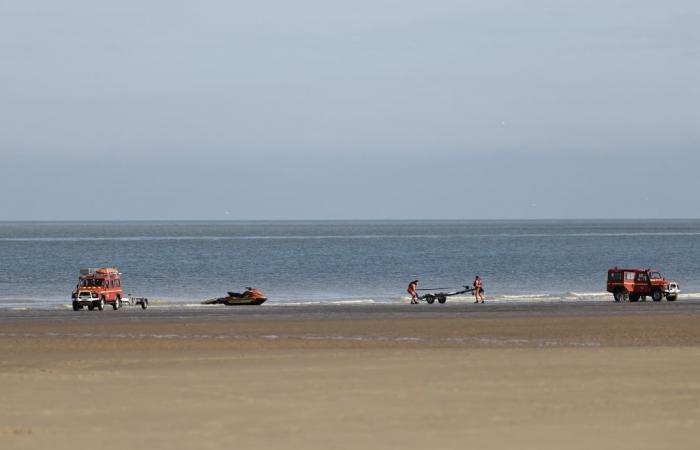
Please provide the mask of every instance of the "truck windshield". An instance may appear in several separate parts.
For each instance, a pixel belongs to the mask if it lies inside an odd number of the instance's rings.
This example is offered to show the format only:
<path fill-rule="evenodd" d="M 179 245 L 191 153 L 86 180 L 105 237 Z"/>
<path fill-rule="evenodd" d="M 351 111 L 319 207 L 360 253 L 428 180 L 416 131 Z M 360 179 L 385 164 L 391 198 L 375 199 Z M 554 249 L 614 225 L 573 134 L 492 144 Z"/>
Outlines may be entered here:
<path fill-rule="evenodd" d="M 650 278 L 653 279 L 661 279 L 662 277 L 659 272 L 651 272 L 650 274 Z"/>

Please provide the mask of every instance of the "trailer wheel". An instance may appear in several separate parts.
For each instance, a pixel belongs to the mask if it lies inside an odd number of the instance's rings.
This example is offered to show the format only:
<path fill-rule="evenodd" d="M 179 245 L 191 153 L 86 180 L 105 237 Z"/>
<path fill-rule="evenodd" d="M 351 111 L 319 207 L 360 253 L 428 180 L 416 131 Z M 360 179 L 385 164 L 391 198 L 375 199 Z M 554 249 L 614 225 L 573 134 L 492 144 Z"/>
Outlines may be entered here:
<path fill-rule="evenodd" d="M 654 289 L 651 294 L 652 296 L 652 300 L 655 302 L 661 301 L 663 297 L 663 294 L 661 290 L 659 289 Z"/>
<path fill-rule="evenodd" d="M 146 298 L 144 298 L 141 303 L 141 306 L 143 310 L 147 309 L 148 305 L 148 299 Z"/>
<path fill-rule="evenodd" d="M 103 311 L 104 309 L 105 304 L 105 300 L 103 296 L 99 301 L 97 305 L 97 307 L 99 311 Z"/>
<path fill-rule="evenodd" d="M 121 306 L 121 299 L 119 295 L 117 295 L 113 304 L 113 306 L 112 304 L 114 310 L 118 310 Z"/>
<path fill-rule="evenodd" d="M 444 304 L 446 302 L 447 298 L 444 296 L 439 296 L 437 299 L 440 304 Z"/>
<path fill-rule="evenodd" d="M 629 295 L 626 289 L 622 288 L 620 288 L 614 292 L 614 296 L 615 302 L 624 302 L 628 300 L 629 299 Z"/>
<path fill-rule="evenodd" d="M 425 299 L 428 304 L 433 304 L 435 300 L 435 297 L 432 295 L 426 295 Z"/>

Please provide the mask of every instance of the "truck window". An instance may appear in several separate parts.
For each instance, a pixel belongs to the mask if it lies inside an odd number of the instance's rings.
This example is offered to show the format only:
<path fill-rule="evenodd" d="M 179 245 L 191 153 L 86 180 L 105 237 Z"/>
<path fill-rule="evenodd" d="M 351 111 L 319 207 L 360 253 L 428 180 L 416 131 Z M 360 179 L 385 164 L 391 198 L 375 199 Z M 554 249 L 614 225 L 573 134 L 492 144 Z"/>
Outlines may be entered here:
<path fill-rule="evenodd" d="M 623 277 L 623 273 L 621 272 L 609 272 L 609 278 L 608 276 L 609 281 L 613 282 L 617 282 L 622 281 Z"/>
<path fill-rule="evenodd" d="M 634 281 L 635 277 L 635 272 L 626 272 L 624 273 L 625 277 L 625 280 L 630 281 Z"/>
<path fill-rule="evenodd" d="M 644 273 L 639 273 L 637 276 L 637 281 L 643 282 L 647 282 L 648 280 L 647 275 Z"/>

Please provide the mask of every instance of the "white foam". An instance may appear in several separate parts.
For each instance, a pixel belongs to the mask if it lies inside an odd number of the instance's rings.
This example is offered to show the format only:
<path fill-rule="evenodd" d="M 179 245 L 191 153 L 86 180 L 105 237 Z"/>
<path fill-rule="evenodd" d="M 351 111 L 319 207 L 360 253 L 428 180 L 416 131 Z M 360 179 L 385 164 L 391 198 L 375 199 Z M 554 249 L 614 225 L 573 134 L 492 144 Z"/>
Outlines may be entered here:
<path fill-rule="evenodd" d="M 321 300 L 315 299 L 313 300 L 291 300 L 269 301 L 264 304 L 267 306 L 299 306 L 322 305 L 335 305 L 339 306 L 348 305 L 368 305 L 382 303 L 390 303 L 375 300 L 373 299 L 333 299 Z"/>
<path fill-rule="evenodd" d="M 554 295 L 546 294 L 509 294 L 505 295 L 495 296 L 495 298 L 499 298 L 509 300 L 537 299 L 543 299 L 552 298 Z"/>
<path fill-rule="evenodd" d="M 581 293 L 575 292 L 569 292 L 564 295 L 580 298 L 586 298 L 605 297 L 609 297 L 611 294 L 607 292 L 585 292 Z"/>
<path fill-rule="evenodd" d="M 317 301 L 284 301 L 282 302 L 274 303 L 274 302 L 269 305 L 270 306 L 282 307 L 293 306 L 309 306 L 325 304 L 327 302 Z"/>
<path fill-rule="evenodd" d="M 330 304 L 339 305 L 349 305 L 358 304 L 356 305 L 365 304 L 375 304 L 376 302 L 372 299 L 360 299 L 356 300 L 343 300 L 331 301 Z"/>

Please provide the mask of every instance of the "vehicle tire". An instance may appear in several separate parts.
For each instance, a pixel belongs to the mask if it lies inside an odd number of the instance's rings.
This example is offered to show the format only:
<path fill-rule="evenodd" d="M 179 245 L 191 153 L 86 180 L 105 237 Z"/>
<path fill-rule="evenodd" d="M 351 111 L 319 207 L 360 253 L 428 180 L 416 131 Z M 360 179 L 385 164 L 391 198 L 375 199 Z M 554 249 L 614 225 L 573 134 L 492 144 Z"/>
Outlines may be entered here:
<path fill-rule="evenodd" d="M 91 303 L 91 304 L 88 305 L 88 309 L 89 311 L 93 311 L 95 307 L 95 305 Z"/>
<path fill-rule="evenodd" d="M 632 302 L 636 302 L 640 299 L 640 295 L 635 293 L 630 293 L 629 296 L 629 301 Z"/>
<path fill-rule="evenodd" d="M 444 304 L 446 302 L 447 298 L 444 296 L 441 296 L 437 297 L 437 299 L 440 304 Z"/>
<path fill-rule="evenodd" d="M 677 295 L 673 294 L 671 294 L 667 296 L 667 301 L 676 301 L 677 297 Z"/>
<path fill-rule="evenodd" d="M 147 309 L 148 305 L 148 299 L 144 298 L 141 304 L 142 309 Z"/>
<path fill-rule="evenodd" d="M 614 293 L 614 298 L 616 302 L 624 302 L 629 300 L 629 295 L 626 289 L 622 288 L 617 290 Z"/>
<path fill-rule="evenodd" d="M 115 300 L 112 306 L 114 310 L 118 310 L 121 306 L 121 299 L 119 295 L 118 294 L 115 298 Z"/>
<path fill-rule="evenodd" d="M 656 302 L 661 301 L 663 298 L 663 294 L 661 290 L 659 289 L 654 289 L 651 294 L 652 298 L 653 301 Z"/>
<path fill-rule="evenodd" d="M 100 311 L 103 311 L 104 309 L 105 304 L 105 300 L 103 296 L 99 301 L 97 305 L 97 309 Z"/>
<path fill-rule="evenodd" d="M 77 301 L 73 301 L 72 303 L 73 311 L 77 311 L 82 310 L 82 306 Z"/>
<path fill-rule="evenodd" d="M 426 302 L 429 304 L 433 304 L 435 300 L 435 297 L 431 295 L 427 295 L 425 298 Z"/>

